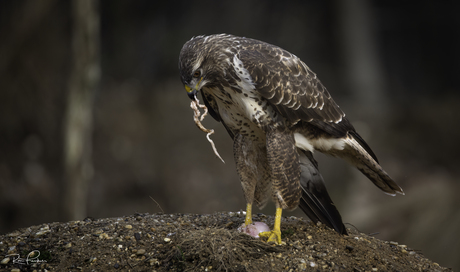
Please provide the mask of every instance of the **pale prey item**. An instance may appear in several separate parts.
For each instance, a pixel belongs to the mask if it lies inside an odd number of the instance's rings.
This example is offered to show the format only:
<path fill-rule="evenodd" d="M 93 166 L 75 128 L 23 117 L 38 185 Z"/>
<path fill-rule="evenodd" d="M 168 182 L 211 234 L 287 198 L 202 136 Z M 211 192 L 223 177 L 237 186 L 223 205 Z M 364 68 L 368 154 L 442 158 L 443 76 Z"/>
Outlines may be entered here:
<path fill-rule="evenodd" d="M 238 229 L 238 231 L 245 233 L 253 237 L 258 238 L 259 238 L 259 233 L 264 232 L 268 232 L 271 230 L 270 229 L 267 224 L 266 224 L 262 222 L 256 222 L 246 225 L 244 222 Z"/>
<path fill-rule="evenodd" d="M 219 154 L 215 146 L 214 142 L 210 139 L 210 135 L 214 134 L 214 129 L 208 129 L 203 126 L 201 122 L 207 114 L 208 110 L 206 106 L 204 105 L 199 104 L 199 100 L 195 97 L 195 100 L 192 100 L 190 107 L 194 110 L 194 120 L 199 129 L 207 133 L 207 140 L 210 142 L 214 152 L 217 157 L 224 163 L 226 163 L 225 162 Z M 199 107 L 200 108 L 204 109 L 204 112 L 201 116 L 201 112 L 199 111 Z"/>

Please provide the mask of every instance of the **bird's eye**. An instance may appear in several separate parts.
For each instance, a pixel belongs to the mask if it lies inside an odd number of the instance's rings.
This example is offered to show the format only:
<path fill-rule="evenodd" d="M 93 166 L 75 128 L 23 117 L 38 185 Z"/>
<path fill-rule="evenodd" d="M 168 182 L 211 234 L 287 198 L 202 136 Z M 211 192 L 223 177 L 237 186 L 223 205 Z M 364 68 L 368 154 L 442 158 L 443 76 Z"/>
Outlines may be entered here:
<path fill-rule="evenodd" d="M 193 77 L 198 78 L 201 76 L 201 72 L 198 70 L 194 72 Z"/>

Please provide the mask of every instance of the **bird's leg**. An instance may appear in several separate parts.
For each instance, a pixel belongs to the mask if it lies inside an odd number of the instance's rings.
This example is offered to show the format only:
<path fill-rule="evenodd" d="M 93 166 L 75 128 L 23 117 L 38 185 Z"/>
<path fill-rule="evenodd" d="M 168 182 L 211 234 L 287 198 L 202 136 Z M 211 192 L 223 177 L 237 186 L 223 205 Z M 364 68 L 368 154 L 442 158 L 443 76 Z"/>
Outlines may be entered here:
<path fill-rule="evenodd" d="M 249 226 L 247 225 L 252 224 L 252 205 L 251 203 L 247 203 L 246 213 L 245 222 L 245 226 Z"/>
<path fill-rule="evenodd" d="M 268 237 L 267 242 L 274 242 L 279 245 L 281 244 L 281 233 L 280 229 L 282 212 L 282 208 L 278 207 L 277 206 L 276 213 L 274 227 L 272 231 L 263 232 L 258 235 L 261 237 Z"/>

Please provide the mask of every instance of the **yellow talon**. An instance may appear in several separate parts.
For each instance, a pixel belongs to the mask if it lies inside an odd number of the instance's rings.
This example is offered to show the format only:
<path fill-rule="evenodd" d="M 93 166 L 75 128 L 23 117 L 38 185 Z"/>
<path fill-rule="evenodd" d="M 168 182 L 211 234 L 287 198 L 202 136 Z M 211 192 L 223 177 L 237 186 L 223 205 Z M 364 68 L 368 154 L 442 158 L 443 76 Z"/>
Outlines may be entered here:
<path fill-rule="evenodd" d="M 281 239 L 281 235 L 280 226 L 281 222 L 282 208 L 278 208 L 277 207 L 276 212 L 275 220 L 274 229 L 271 231 L 259 233 L 259 236 L 262 237 L 268 237 L 267 242 L 274 242 L 279 245 L 282 243 Z"/>
<path fill-rule="evenodd" d="M 268 238 L 267 241 L 268 243 L 273 242 L 279 245 L 282 243 L 281 238 L 281 232 L 279 231 L 273 230 L 271 231 L 259 233 L 259 236 L 262 237 Z"/>

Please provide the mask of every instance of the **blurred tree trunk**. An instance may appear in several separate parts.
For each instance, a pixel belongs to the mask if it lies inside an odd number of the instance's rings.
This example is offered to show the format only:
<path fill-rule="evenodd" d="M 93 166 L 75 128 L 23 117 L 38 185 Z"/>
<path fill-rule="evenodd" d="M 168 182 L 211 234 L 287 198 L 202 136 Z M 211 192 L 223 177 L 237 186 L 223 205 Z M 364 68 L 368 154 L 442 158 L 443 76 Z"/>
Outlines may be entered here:
<path fill-rule="evenodd" d="M 357 105 L 363 117 L 371 117 L 366 121 L 379 119 L 384 116 L 387 109 L 387 98 L 385 92 L 386 87 L 384 74 L 378 50 L 377 37 L 375 30 L 375 18 L 372 13 L 372 2 L 365 0 L 360 0 L 346 1 L 338 0 L 336 2 L 338 10 L 338 21 L 340 29 L 345 66 L 345 74 L 350 91 L 352 92 L 354 101 L 357 101 Z"/>
<path fill-rule="evenodd" d="M 98 0 L 73 0 L 71 10 L 73 17 L 72 50 L 72 67 L 70 76 L 64 130 L 64 171 L 63 220 L 81 220 L 86 217 L 88 188 L 93 175 L 92 154 L 92 135 L 94 94 L 99 86 L 100 80 L 99 41 L 99 23 Z"/>
<path fill-rule="evenodd" d="M 352 118 L 353 124 L 362 137 L 370 144 L 375 152 L 375 138 L 381 137 L 388 126 L 389 101 L 387 95 L 387 84 L 378 48 L 375 18 L 372 7 L 373 2 L 365 0 L 355 0 L 349 1 L 337 0 L 336 3 L 342 50 L 344 58 L 344 71 L 345 81 L 352 95 L 352 108 L 346 111 L 351 115 L 359 118 Z M 348 192 L 346 200 L 342 202 L 346 208 L 342 209 L 344 217 L 351 221 L 359 221 L 357 217 L 369 203 L 370 195 L 364 193 L 362 186 L 368 179 L 358 171 L 353 171 L 349 182 L 341 183 L 347 188 L 343 190 Z"/>

